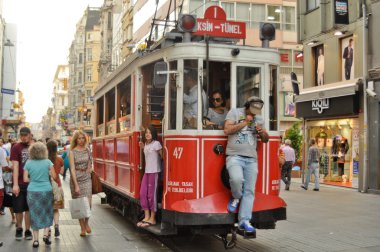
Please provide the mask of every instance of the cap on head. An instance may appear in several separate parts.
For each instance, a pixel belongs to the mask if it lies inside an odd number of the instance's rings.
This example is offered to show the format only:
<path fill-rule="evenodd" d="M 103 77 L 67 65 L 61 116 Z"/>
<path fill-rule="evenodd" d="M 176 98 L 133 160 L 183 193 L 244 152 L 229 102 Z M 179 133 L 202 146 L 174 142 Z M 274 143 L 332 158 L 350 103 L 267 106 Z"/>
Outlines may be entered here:
<path fill-rule="evenodd" d="M 31 130 L 27 127 L 23 127 L 20 129 L 20 133 L 19 131 L 20 135 L 22 135 L 23 136 L 31 134 Z"/>
<path fill-rule="evenodd" d="M 248 98 L 245 104 L 246 109 L 249 109 L 251 113 L 257 115 L 261 115 L 261 111 L 264 104 L 263 100 L 256 96 L 252 96 Z"/>

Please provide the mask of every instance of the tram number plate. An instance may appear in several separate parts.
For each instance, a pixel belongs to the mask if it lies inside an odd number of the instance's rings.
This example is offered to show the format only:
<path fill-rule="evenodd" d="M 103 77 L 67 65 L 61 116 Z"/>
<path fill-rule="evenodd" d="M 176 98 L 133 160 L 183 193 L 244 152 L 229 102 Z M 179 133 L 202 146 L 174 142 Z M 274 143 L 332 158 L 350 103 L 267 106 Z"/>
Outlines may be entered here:
<path fill-rule="evenodd" d="M 183 147 L 176 147 L 175 149 L 174 147 L 173 155 L 176 159 L 180 159 L 182 155 L 183 151 Z"/>

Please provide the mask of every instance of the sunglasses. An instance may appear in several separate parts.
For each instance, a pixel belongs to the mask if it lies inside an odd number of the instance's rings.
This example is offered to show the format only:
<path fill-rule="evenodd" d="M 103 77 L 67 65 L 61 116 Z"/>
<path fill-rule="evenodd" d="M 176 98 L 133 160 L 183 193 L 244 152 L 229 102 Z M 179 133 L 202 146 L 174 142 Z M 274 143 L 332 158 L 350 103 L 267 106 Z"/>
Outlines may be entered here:
<path fill-rule="evenodd" d="M 212 102 L 217 101 L 215 102 L 220 102 L 223 100 L 220 98 L 211 98 L 211 99 Z"/>

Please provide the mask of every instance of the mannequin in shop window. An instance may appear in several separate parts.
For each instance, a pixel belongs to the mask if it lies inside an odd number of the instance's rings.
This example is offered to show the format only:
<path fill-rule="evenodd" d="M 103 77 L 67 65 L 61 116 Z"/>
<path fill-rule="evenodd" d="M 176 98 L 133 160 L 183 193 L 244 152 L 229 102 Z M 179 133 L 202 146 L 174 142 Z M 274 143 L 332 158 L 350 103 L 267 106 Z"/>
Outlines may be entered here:
<path fill-rule="evenodd" d="M 344 170 L 345 156 L 348 152 L 349 148 L 348 140 L 344 137 L 340 135 L 336 135 L 333 140 L 333 145 L 332 149 L 333 161 L 336 165 L 337 164 L 338 170 L 338 176 L 342 176 L 344 174 Z M 335 165 L 334 165 L 335 168 L 337 166 Z"/>
<path fill-rule="evenodd" d="M 326 146 L 327 134 L 325 131 L 326 130 L 322 127 L 320 127 L 320 132 L 317 133 L 315 137 L 318 148 L 322 148 Z"/>

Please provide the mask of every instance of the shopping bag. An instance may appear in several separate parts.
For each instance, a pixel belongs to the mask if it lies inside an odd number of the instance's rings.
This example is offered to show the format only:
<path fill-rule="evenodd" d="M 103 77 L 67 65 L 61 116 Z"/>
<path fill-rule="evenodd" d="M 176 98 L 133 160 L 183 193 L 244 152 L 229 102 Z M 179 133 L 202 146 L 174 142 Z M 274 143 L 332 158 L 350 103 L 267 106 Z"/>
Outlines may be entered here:
<path fill-rule="evenodd" d="M 98 193 L 103 192 L 102 187 L 102 185 L 98 175 L 94 172 L 91 173 L 92 187 L 92 194 L 96 194 Z"/>
<path fill-rule="evenodd" d="M 83 197 L 79 198 L 73 199 L 69 201 L 70 210 L 72 219 L 78 219 L 89 218 L 91 215 L 91 211 L 88 199 L 87 197 Z"/>

